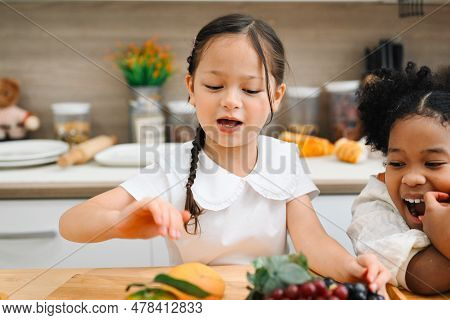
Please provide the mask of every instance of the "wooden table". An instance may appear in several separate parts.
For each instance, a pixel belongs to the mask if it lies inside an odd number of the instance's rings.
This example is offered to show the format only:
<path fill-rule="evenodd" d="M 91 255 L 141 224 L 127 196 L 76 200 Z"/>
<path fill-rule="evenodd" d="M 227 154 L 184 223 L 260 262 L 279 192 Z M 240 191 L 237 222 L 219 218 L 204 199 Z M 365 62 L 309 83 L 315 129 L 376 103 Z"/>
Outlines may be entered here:
<path fill-rule="evenodd" d="M 42 270 L 30 269 L 0 270 L 0 292 L 6 293 L 10 299 L 87 299 L 123 299 L 127 294 L 124 290 L 127 284 L 135 281 L 148 282 L 158 273 L 167 272 L 169 268 L 165 267 L 159 268 L 122 268 L 100 269 L 58 269 Z M 212 268 L 221 274 L 226 283 L 225 299 L 244 299 L 248 295 L 246 273 L 254 271 L 251 266 L 239 266 L 213 266 Z M 424 299 L 450 299 L 450 292 L 443 296 L 439 295 L 428 297 L 419 296 L 392 286 L 388 286 L 388 293 L 392 299 L 405 299 L 409 300 Z"/>

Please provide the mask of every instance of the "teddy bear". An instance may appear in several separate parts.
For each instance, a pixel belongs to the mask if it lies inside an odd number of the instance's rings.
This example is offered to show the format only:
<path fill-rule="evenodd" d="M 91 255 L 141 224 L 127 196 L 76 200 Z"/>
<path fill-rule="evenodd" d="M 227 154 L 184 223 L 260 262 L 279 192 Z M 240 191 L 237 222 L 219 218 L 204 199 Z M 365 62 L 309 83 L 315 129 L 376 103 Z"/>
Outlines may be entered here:
<path fill-rule="evenodd" d="M 39 128 L 40 124 L 39 118 L 27 111 L 21 108 L 16 105 L 19 99 L 20 93 L 19 85 L 15 80 L 8 78 L 0 78 L 0 141 L 8 140 L 21 139 L 26 136 L 27 131 L 34 131 Z"/>

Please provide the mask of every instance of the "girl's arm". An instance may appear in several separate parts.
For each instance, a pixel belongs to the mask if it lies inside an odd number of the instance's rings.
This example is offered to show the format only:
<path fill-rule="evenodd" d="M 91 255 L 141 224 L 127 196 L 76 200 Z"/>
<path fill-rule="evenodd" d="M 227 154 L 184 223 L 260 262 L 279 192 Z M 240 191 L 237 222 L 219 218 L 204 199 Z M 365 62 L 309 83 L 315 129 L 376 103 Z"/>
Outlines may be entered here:
<path fill-rule="evenodd" d="M 149 199 L 144 199 L 140 201 L 136 201 L 132 196 L 121 187 L 117 187 L 90 199 L 66 211 L 62 216 L 60 220 L 60 233 L 65 239 L 76 242 L 98 242 L 116 238 L 132 238 L 147 239 L 158 235 L 169 236 L 172 238 L 178 238 L 183 227 L 183 221 L 189 220 L 189 214 L 186 212 L 181 212 L 172 207 L 170 204 L 159 198 Z"/>
<path fill-rule="evenodd" d="M 409 289 L 413 292 L 427 295 L 447 292 L 450 288 L 450 260 L 443 256 L 432 244 L 430 246 L 416 254 L 411 260 L 408 265 L 405 278 L 406 283 Z"/>
<path fill-rule="evenodd" d="M 308 196 L 304 195 L 293 200 L 287 204 L 287 226 L 296 250 L 304 253 L 308 259 L 311 269 L 322 276 L 327 276 L 341 282 L 349 282 L 363 279 L 370 283 L 370 288 L 375 292 L 378 288 L 384 290 L 386 284 L 390 277 L 389 271 L 372 255 L 363 255 L 356 258 L 351 255 L 336 241 L 327 234 L 319 221 Z"/>

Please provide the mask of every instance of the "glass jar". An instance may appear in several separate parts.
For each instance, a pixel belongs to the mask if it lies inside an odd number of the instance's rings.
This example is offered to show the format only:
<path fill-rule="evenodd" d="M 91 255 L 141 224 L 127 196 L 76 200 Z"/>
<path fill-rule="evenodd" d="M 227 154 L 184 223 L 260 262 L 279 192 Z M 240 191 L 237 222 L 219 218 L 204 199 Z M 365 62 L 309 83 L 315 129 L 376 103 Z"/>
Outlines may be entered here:
<path fill-rule="evenodd" d="M 129 109 L 130 131 L 130 138 L 132 142 L 149 145 L 164 143 L 164 133 L 165 121 L 163 112 L 161 111 L 162 107 L 159 102 L 160 98 L 159 93 L 159 87 L 139 87 L 137 88 L 133 88 L 136 99 L 130 101 Z"/>
<path fill-rule="evenodd" d="M 284 106 L 284 110 L 280 110 L 280 112 L 285 112 L 283 115 L 285 119 L 283 125 L 290 131 L 305 134 L 311 134 L 318 133 L 319 129 L 319 99 L 320 89 L 317 87 L 296 86 L 287 88 L 287 96 L 286 103 Z"/>
<path fill-rule="evenodd" d="M 64 141 L 70 144 L 77 144 L 85 141 L 89 139 L 91 127 L 90 124 L 90 111 L 91 107 L 89 103 L 73 102 L 64 102 L 60 103 L 56 103 L 52 104 L 52 108 L 54 120 L 54 129 L 56 138 Z"/>
<path fill-rule="evenodd" d="M 359 118 L 357 109 L 356 94 L 359 84 L 358 80 L 353 81 L 343 81 L 331 82 L 325 86 L 326 90 L 330 93 L 330 121 L 332 133 L 332 138 L 334 141 L 343 137 L 353 140 L 360 140 L 359 123 Z"/>
<path fill-rule="evenodd" d="M 172 142 L 183 143 L 194 139 L 198 123 L 195 111 L 195 107 L 183 100 L 175 100 L 167 103 L 168 114 L 167 117 L 167 123 L 169 135 L 169 141 Z"/>

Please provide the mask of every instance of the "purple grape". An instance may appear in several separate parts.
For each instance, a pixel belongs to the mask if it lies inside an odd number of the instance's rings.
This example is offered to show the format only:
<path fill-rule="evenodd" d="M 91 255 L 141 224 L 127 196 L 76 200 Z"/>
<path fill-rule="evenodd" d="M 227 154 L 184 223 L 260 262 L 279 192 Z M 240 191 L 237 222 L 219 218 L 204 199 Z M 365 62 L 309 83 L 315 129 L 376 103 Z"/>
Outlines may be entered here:
<path fill-rule="evenodd" d="M 345 285 L 339 284 L 333 291 L 333 295 L 337 297 L 341 300 L 346 300 L 348 297 L 348 290 Z"/>
<path fill-rule="evenodd" d="M 284 293 L 286 297 L 292 300 L 294 300 L 298 298 L 299 292 L 298 286 L 294 284 L 291 284 L 286 288 Z"/>
<path fill-rule="evenodd" d="M 368 291 L 366 286 L 362 283 L 355 283 L 354 285 L 354 289 L 356 292 L 360 292 L 366 295 L 367 295 L 367 291 Z"/>
<path fill-rule="evenodd" d="M 284 294 L 284 293 L 283 289 L 279 288 L 278 288 L 276 289 L 275 289 L 272 293 L 270 297 L 275 300 L 279 300 L 283 298 Z"/>
<path fill-rule="evenodd" d="M 330 286 L 336 283 L 332 278 L 324 278 L 324 281 L 327 287 L 331 287 Z"/>
<path fill-rule="evenodd" d="M 316 289 L 315 285 L 311 282 L 307 282 L 300 285 L 299 286 L 299 299 L 312 299 L 315 297 Z"/>
<path fill-rule="evenodd" d="M 340 298 L 334 295 L 331 295 L 329 298 L 329 300 L 340 300 L 342 299 L 338 299 Z"/>
<path fill-rule="evenodd" d="M 321 297 L 328 298 L 329 294 L 328 289 L 324 281 L 320 279 L 321 280 L 314 280 L 313 283 L 316 289 L 316 295 L 317 297 Z"/>

